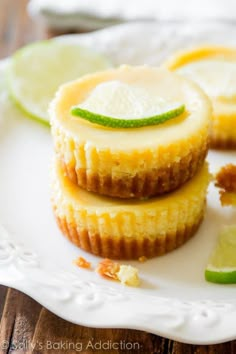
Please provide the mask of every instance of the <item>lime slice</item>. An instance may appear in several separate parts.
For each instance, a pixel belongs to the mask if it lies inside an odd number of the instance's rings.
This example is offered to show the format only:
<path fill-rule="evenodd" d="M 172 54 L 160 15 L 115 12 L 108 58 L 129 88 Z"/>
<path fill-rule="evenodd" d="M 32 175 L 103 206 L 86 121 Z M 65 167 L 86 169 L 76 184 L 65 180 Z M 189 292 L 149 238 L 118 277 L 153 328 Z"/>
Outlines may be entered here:
<path fill-rule="evenodd" d="M 218 241 L 216 247 L 213 252 L 210 258 L 209 262 L 205 271 L 205 279 L 210 282 L 217 283 L 229 284 L 236 283 L 236 225 L 231 225 L 224 228 L 222 232 L 220 233 Z"/>
<path fill-rule="evenodd" d="M 153 92 L 149 92 L 143 88 L 117 81 L 111 81 L 97 85 L 84 102 L 71 108 L 71 114 L 100 125 L 115 128 L 129 128 L 160 124 L 165 122 L 180 115 L 184 112 L 185 108 L 184 104 L 176 102 L 169 102 L 163 98 L 157 95 Z"/>
<path fill-rule="evenodd" d="M 68 81 L 76 79 L 81 76 L 88 73 L 103 70 L 111 66 L 108 60 L 103 56 L 84 47 L 54 40 L 39 42 L 27 46 L 19 50 L 12 58 L 9 70 L 9 87 L 11 96 L 20 107 L 33 118 L 38 119 L 49 124 L 48 107 L 56 91 L 60 85 Z"/>

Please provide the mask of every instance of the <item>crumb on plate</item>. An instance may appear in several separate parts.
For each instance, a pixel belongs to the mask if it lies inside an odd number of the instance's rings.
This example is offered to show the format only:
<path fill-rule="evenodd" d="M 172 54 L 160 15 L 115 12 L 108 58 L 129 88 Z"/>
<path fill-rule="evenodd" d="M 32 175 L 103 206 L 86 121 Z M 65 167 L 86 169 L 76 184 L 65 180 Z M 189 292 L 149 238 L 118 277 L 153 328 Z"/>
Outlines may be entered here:
<path fill-rule="evenodd" d="M 230 164 L 226 164 L 228 165 L 223 166 L 218 172 L 215 177 L 215 186 L 220 188 L 220 199 L 222 206 L 229 205 L 236 205 L 236 165 Z"/>
<path fill-rule="evenodd" d="M 222 206 L 228 206 L 233 205 L 231 206 L 236 206 L 236 193 L 231 193 L 225 192 L 221 190 L 220 193 L 220 199 Z"/>
<path fill-rule="evenodd" d="M 74 262 L 74 264 L 81 268 L 87 269 L 91 269 L 91 263 L 87 261 L 87 260 L 82 257 L 78 257 Z"/>
<path fill-rule="evenodd" d="M 106 278 L 107 278 L 120 281 L 123 284 L 136 287 L 140 285 L 140 281 L 138 273 L 138 269 L 129 265 L 120 265 L 120 264 L 109 259 L 103 259 L 98 265 L 97 270 L 96 268 L 97 273 Z"/>
<path fill-rule="evenodd" d="M 216 175 L 216 181 L 215 185 L 220 188 L 223 189 L 228 192 L 236 192 L 236 165 L 230 164 L 223 166 L 218 172 Z"/>
<path fill-rule="evenodd" d="M 118 279 L 122 284 L 128 285 L 130 286 L 137 287 L 140 285 L 140 281 L 138 273 L 138 269 L 129 265 L 121 265 L 120 268 L 119 272 L 117 273 Z"/>
<path fill-rule="evenodd" d="M 143 263 L 147 261 L 147 257 L 143 256 L 142 256 L 138 258 L 138 261 L 142 263 Z"/>
<path fill-rule="evenodd" d="M 119 272 L 120 268 L 120 264 L 109 259 L 105 259 L 100 262 L 99 263 L 96 270 L 98 274 L 99 274 L 104 277 L 110 278 L 116 280 L 118 280 L 117 273 Z"/>

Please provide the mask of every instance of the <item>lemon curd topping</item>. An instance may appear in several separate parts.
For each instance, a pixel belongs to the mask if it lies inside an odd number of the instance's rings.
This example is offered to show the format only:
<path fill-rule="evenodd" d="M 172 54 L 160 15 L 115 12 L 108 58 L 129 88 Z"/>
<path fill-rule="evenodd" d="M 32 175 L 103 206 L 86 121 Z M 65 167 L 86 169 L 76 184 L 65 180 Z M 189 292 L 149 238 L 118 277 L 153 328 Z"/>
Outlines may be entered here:
<path fill-rule="evenodd" d="M 191 133 L 193 134 L 204 125 L 205 127 L 209 125 L 209 119 L 210 105 L 207 99 L 203 93 L 191 83 L 171 73 L 164 69 L 157 69 L 146 67 L 133 68 L 128 66 L 124 66 L 115 70 L 111 70 L 76 81 L 62 87 L 58 93 L 51 112 L 51 116 L 52 124 L 56 123 L 69 131 L 75 138 L 84 139 L 92 142 L 100 148 L 112 147 L 113 150 L 130 149 L 137 148 L 137 141 L 139 147 L 151 147 L 155 148 L 157 144 L 168 144 L 180 139 L 188 138 Z M 147 97 L 147 91 L 149 95 L 148 99 L 144 97 L 142 110 L 148 106 L 148 101 L 155 96 L 158 97 L 158 105 L 161 100 L 165 102 L 180 102 L 186 105 L 186 113 L 176 118 L 158 126 L 144 127 L 141 129 L 133 129 L 131 133 L 125 129 L 111 129 L 92 124 L 81 119 L 75 118 L 69 113 L 72 106 L 82 103 L 90 96 L 92 91 L 99 85 L 112 81 L 116 81 L 118 80 L 126 87 L 128 86 L 140 93 L 144 91 Z M 105 95 L 102 99 L 106 99 Z"/>

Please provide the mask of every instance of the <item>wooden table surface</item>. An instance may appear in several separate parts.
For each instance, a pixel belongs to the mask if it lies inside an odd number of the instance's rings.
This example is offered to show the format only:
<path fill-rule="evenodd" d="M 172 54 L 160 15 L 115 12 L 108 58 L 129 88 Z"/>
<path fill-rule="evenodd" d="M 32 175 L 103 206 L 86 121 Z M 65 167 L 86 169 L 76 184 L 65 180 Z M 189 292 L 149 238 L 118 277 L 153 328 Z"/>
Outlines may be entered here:
<path fill-rule="evenodd" d="M 236 353 L 236 341 L 226 343 L 217 345 L 207 346 L 188 345 L 173 341 L 148 333 L 134 330 L 114 329 L 99 329 L 89 328 L 72 324 L 59 318 L 44 308 L 32 299 L 18 291 L 0 285 L 0 353 L 71 353 L 75 352 L 88 353 L 92 353 L 91 349 L 86 349 L 89 340 L 93 339 L 94 343 L 101 341 L 104 343 L 109 340 L 113 343 L 121 341 L 125 341 L 125 343 L 139 343 L 140 350 L 107 350 L 106 353 L 143 353 L 148 354 L 155 353 L 162 354 L 179 353 L 188 354 L 197 353 L 195 354 L 216 353 L 223 354 Z M 0 0 L 0 59 L 13 53 L 16 49 L 29 42 L 40 39 L 48 38 L 56 34 L 51 32 L 41 23 L 31 21 L 26 12 L 27 0 Z M 77 350 L 67 350 L 73 344 L 77 344 Z M 92 351 L 98 353 L 105 353 L 105 351 L 100 349 Z"/>

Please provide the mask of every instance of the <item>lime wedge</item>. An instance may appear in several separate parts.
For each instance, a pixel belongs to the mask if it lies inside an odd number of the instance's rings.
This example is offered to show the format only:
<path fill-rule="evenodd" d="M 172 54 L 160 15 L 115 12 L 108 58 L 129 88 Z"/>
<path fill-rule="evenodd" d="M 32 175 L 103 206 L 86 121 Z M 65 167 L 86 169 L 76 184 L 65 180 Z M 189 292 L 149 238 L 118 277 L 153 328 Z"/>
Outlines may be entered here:
<path fill-rule="evenodd" d="M 224 228 L 222 232 L 220 233 L 218 241 L 216 246 L 210 258 L 207 266 L 205 272 L 205 278 L 207 281 L 215 283 L 230 284 L 236 283 L 236 225 L 231 225 Z"/>
<path fill-rule="evenodd" d="M 9 88 L 11 96 L 18 105 L 20 107 L 33 118 L 40 120 L 49 125 L 48 106 L 56 91 L 60 85 L 68 81 L 73 80 L 88 73 L 103 70 L 111 66 L 108 60 L 103 56 L 84 47 L 54 40 L 39 42 L 27 46 L 19 50 L 12 58 L 9 70 Z"/>
<path fill-rule="evenodd" d="M 144 88 L 138 87 L 134 85 L 129 85 L 119 81 L 112 81 L 98 84 L 84 102 L 71 108 L 71 114 L 79 117 L 91 122 L 104 126 L 116 128 L 130 128 L 161 124 L 184 113 L 185 108 L 184 104 L 176 102 L 168 102 L 163 98 L 156 95 L 156 93 L 150 92 Z"/>

